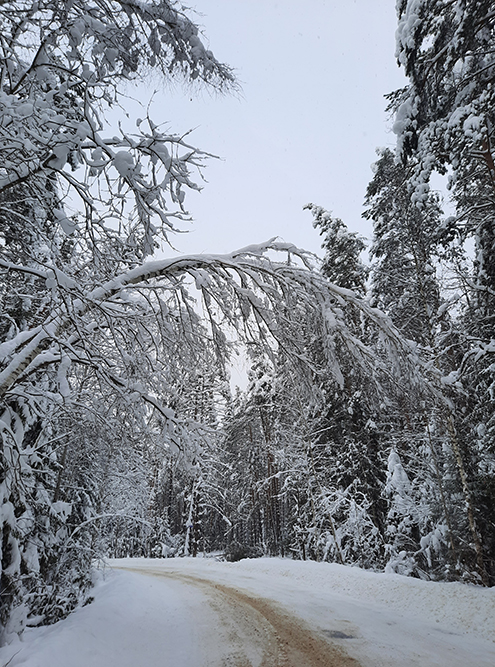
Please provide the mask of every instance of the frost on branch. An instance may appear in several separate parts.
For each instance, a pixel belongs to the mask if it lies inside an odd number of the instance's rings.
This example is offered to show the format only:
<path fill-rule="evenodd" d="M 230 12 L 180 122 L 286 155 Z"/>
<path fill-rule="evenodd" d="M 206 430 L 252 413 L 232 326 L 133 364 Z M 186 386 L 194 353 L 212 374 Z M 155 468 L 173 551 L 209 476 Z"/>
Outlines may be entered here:
<path fill-rule="evenodd" d="M 138 261 L 153 252 L 157 242 L 175 228 L 175 221 L 187 217 L 183 205 L 185 189 L 197 188 L 191 173 L 200 167 L 205 156 L 179 136 L 163 131 L 150 119 L 139 122 L 136 134 L 110 133 L 104 122 L 104 110 L 120 105 L 121 82 L 138 76 L 149 67 L 158 68 L 166 77 L 181 74 L 188 80 L 198 80 L 220 88 L 234 86 L 234 81 L 229 68 L 219 63 L 201 42 L 198 29 L 176 3 L 161 0 L 148 2 L 72 2 L 2 3 L 0 14 L 2 41 L 0 105 L 0 194 L 3 199 L 18 196 L 31 199 L 31 208 L 58 208 L 57 221 L 65 234 L 90 232 L 92 243 L 120 245 L 130 261 Z"/>

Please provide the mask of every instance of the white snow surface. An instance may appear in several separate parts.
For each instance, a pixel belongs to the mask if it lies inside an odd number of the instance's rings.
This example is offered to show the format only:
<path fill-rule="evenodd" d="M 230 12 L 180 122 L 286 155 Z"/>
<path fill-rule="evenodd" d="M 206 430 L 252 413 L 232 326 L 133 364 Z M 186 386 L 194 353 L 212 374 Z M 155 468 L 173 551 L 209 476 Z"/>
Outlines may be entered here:
<path fill-rule="evenodd" d="M 136 559 L 112 560 L 94 590 L 95 602 L 77 610 L 66 619 L 50 627 L 27 629 L 22 640 L 0 649 L 0 666 L 49 667 L 208 667 L 225 665 L 227 633 L 222 633 L 220 612 L 209 602 L 206 589 L 169 576 L 151 576 L 151 572 L 199 577 L 276 602 L 292 615 L 306 621 L 314 631 L 328 637 L 366 667 L 493 667 L 495 663 L 495 590 L 457 583 L 438 583 L 421 581 L 393 574 L 381 574 L 335 564 L 296 561 L 276 558 L 245 560 L 235 563 L 219 562 L 212 558 L 181 558 L 160 560 Z M 248 654 L 253 666 L 260 662 L 254 646 Z"/>

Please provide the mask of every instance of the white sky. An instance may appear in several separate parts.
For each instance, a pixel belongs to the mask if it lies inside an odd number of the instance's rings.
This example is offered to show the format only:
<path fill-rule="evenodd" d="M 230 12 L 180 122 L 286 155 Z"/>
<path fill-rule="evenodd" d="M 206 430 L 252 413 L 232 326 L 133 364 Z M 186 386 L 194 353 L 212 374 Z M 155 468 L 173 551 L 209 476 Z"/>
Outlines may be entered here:
<path fill-rule="evenodd" d="M 406 84 L 394 58 L 396 21 L 395 0 L 198 0 L 195 5 L 210 46 L 216 57 L 234 67 L 243 90 L 240 96 L 221 96 L 170 88 L 155 95 L 150 116 L 157 122 L 167 122 L 171 130 L 179 133 L 195 128 L 189 139 L 195 146 L 221 156 L 223 160 L 211 161 L 206 171 L 207 181 L 201 194 L 188 194 L 185 203 L 196 220 L 190 233 L 173 240 L 176 247 L 183 253 L 209 252 L 222 253 L 276 236 L 316 252 L 320 247 L 319 236 L 312 228 L 312 214 L 301 209 L 309 202 L 319 204 L 343 219 L 349 228 L 371 239 L 371 226 L 360 218 L 366 187 L 372 175 L 370 166 L 375 160 L 375 147 L 396 144 L 386 113 L 384 94 Z M 152 93 L 152 83 L 142 99 Z"/>

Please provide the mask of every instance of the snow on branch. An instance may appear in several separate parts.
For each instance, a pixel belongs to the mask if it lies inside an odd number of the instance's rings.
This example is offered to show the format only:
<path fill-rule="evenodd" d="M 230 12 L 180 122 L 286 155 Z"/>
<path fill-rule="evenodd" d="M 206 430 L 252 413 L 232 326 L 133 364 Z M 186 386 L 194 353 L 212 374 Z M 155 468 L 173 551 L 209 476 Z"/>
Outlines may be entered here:
<path fill-rule="evenodd" d="M 134 391 L 119 374 L 124 370 L 99 359 L 98 347 L 105 341 L 119 357 L 118 339 L 129 337 L 138 320 L 149 319 L 151 326 L 165 327 L 185 317 L 185 312 L 178 309 L 163 319 L 162 298 L 177 297 L 177 285 L 189 276 L 204 299 L 204 315 L 222 355 L 228 355 L 226 339 L 222 340 L 221 328 L 223 319 L 240 334 L 268 336 L 302 361 L 304 357 L 304 344 L 296 335 L 299 314 L 298 309 L 317 310 L 323 313 L 327 339 L 339 337 L 356 363 L 368 368 L 381 365 L 374 354 L 347 326 L 344 313 L 349 309 L 359 312 L 376 327 L 390 348 L 405 359 L 414 354 L 413 349 L 403 340 L 383 313 L 373 308 L 351 291 L 329 283 L 319 274 L 294 261 L 276 262 L 267 257 L 268 251 L 278 251 L 306 262 L 305 253 L 292 246 L 271 240 L 266 243 L 250 246 L 226 255 L 196 255 L 152 261 L 125 272 L 97 287 L 85 289 L 57 272 L 58 288 L 66 295 L 36 330 L 30 333 L 23 331 L 1 346 L 0 396 L 4 397 L 15 392 L 18 383 L 27 381 L 41 366 L 60 364 L 60 350 L 69 355 L 74 363 L 97 363 L 100 374 L 112 385 L 127 386 L 129 391 Z M 158 409 L 158 401 L 145 391 L 141 391 L 142 398 Z M 190 331 L 191 338 L 204 336 L 204 331 L 198 323 L 197 332 Z M 116 333 L 114 325 L 126 322 Z M 146 292 L 146 300 L 137 298 Z M 153 355 L 160 354 L 160 346 Z M 9 270 L 17 270 L 11 264 Z"/>

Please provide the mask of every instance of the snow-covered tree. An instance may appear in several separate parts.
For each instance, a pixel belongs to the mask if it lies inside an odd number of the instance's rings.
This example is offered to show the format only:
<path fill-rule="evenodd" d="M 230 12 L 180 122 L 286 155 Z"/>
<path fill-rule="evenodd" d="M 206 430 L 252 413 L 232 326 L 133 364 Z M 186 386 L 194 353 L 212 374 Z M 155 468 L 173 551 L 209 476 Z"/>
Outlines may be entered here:
<path fill-rule="evenodd" d="M 223 447 L 225 455 L 226 473 L 229 479 L 226 507 L 230 526 L 227 547 L 229 557 L 236 558 L 241 554 L 262 553 L 273 555 L 285 555 L 287 550 L 287 521 L 288 501 L 285 484 L 291 451 L 288 439 L 288 429 L 294 430 L 294 421 L 286 422 L 283 406 L 286 396 L 282 397 L 282 390 L 276 360 L 270 360 L 259 346 L 250 346 L 249 355 L 251 363 L 248 386 L 243 395 L 236 398 L 225 423 L 225 438 Z"/>
<path fill-rule="evenodd" d="M 318 228 L 320 234 L 323 238 L 321 246 L 325 253 L 321 269 L 322 273 L 331 281 L 344 288 L 351 289 L 362 295 L 366 292 L 366 282 L 368 270 L 359 257 L 366 247 L 364 240 L 355 233 L 350 232 L 342 220 L 334 217 L 326 210 L 320 206 L 309 204 L 303 208 L 310 210 L 314 217 L 313 227 Z"/>
<path fill-rule="evenodd" d="M 389 148 L 378 152 L 379 158 L 374 167 L 374 176 L 367 189 L 365 217 L 373 222 L 374 236 L 370 252 L 372 260 L 372 281 L 371 292 L 375 304 L 387 313 L 405 336 L 425 346 L 433 346 L 439 323 L 438 311 L 441 305 L 440 290 L 434 265 L 437 260 L 437 245 L 436 232 L 439 227 L 441 212 L 437 196 L 430 192 L 420 210 L 412 200 L 408 185 L 408 175 L 412 172 L 399 163 Z"/>
<path fill-rule="evenodd" d="M 413 167 L 408 179 L 412 202 L 422 209 L 429 196 L 429 181 L 433 171 L 448 175 L 455 213 L 436 233 L 452 262 L 456 259 L 458 243 L 471 238 L 474 242 L 474 261 L 469 275 L 464 275 L 458 287 L 464 299 L 461 303 L 463 334 L 455 379 L 463 385 L 464 392 L 456 401 L 458 408 L 445 419 L 461 485 L 471 543 L 474 547 L 476 569 L 484 583 L 493 582 L 494 563 L 493 544 L 493 526 L 486 520 L 487 506 L 493 502 L 489 479 L 493 479 L 493 429 L 485 430 L 485 423 L 493 424 L 493 344 L 495 314 L 493 297 L 495 283 L 493 195 L 494 191 L 493 144 L 494 110 L 493 85 L 495 19 L 491 2 L 427 0 L 402 0 L 398 5 L 397 56 L 411 82 L 406 88 L 391 95 L 391 105 L 396 113 L 394 129 L 398 136 L 399 155 Z M 479 428 L 484 434 L 480 439 Z"/>
<path fill-rule="evenodd" d="M 374 236 L 371 248 L 371 294 L 374 303 L 385 311 L 405 335 L 420 346 L 426 358 L 446 375 L 453 369 L 447 350 L 451 350 L 453 337 L 446 307 L 442 302 L 440 285 L 436 273 L 438 262 L 438 240 L 435 234 L 440 226 L 441 212 L 437 195 L 430 192 L 419 209 L 413 201 L 408 178 L 414 169 L 398 161 L 390 148 L 378 151 L 379 158 L 374 167 L 374 176 L 367 189 L 365 217 L 373 222 Z M 438 411 L 428 409 L 419 396 L 412 398 L 403 396 L 395 406 L 395 411 L 383 417 L 381 427 L 388 432 L 388 477 L 386 497 L 389 505 L 386 522 L 388 561 L 394 563 L 400 553 L 404 555 L 397 561 L 402 571 L 417 572 L 421 570 L 419 562 L 421 554 L 420 542 L 425 530 L 435 523 L 450 527 L 448 542 L 453 545 L 453 528 L 451 498 L 446 492 L 444 478 L 448 464 L 443 454 L 447 447 L 445 440 L 439 442 L 431 436 Z M 408 479 L 408 473 L 413 481 L 408 487 L 428 486 L 428 495 L 421 500 L 422 512 L 418 509 L 418 493 L 407 503 L 402 499 L 405 492 L 389 479 Z M 428 527 L 423 519 L 426 512 L 429 516 Z"/>
<path fill-rule="evenodd" d="M 412 180 L 415 199 L 420 206 L 427 195 L 429 177 L 433 170 L 450 173 L 450 183 L 457 212 L 447 223 L 439 236 L 446 244 L 455 236 L 474 239 L 476 252 L 471 290 L 471 313 L 478 335 L 484 330 L 486 338 L 493 335 L 495 273 L 493 211 L 494 174 L 493 151 L 494 95 L 491 82 L 495 61 L 493 53 L 495 26 L 492 3 L 488 1 L 451 2 L 424 0 L 398 3 L 399 22 L 397 48 L 399 63 L 404 67 L 411 84 L 393 100 L 397 110 L 395 126 L 401 153 L 404 157 L 414 153 L 417 163 Z"/>

